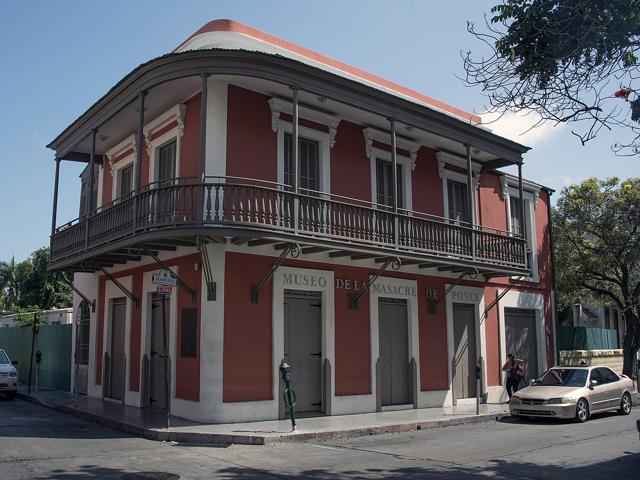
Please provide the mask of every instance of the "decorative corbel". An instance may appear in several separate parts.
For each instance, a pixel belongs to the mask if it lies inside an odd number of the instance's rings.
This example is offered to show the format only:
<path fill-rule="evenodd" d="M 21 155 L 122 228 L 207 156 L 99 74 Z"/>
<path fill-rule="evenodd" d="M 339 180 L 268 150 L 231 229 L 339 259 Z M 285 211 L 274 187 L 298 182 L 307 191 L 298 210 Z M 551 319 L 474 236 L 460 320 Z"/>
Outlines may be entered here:
<path fill-rule="evenodd" d="M 415 170 L 417 158 L 418 150 L 419 150 L 419 146 L 410 149 L 409 154 L 410 162 L 412 171 Z"/>
<path fill-rule="evenodd" d="M 277 133 L 279 127 L 280 113 L 280 112 L 276 110 L 272 110 L 271 113 L 271 126 L 273 133 Z"/>
<path fill-rule="evenodd" d="M 113 154 L 109 155 L 110 154 L 105 154 L 104 156 L 106 160 L 106 162 L 104 163 L 108 164 L 111 176 L 113 176 L 114 168 L 115 161 L 114 160 L 115 156 Z"/>
<path fill-rule="evenodd" d="M 534 209 L 537 209 L 538 206 L 539 192 L 535 190 L 531 193 L 533 193 L 533 199 Z"/>
<path fill-rule="evenodd" d="M 153 132 L 152 130 L 148 130 L 144 137 L 147 152 L 150 156 L 151 152 L 151 147 L 153 139 Z"/>
<path fill-rule="evenodd" d="M 365 153 L 367 158 L 371 158 L 372 151 L 373 145 L 373 139 L 370 138 L 365 135 Z"/>
<path fill-rule="evenodd" d="M 179 105 L 179 113 L 177 118 L 178 128 L 180 139 L 184 134 L 184 120 L 186 112 L 187 106 L 187 104 L 183 103 Z"/>
<path fill-rule="evenodd" d="M 481 176 L 481 173 L 479 172 L 475 173 L 473 173 L 473 183 L 476 190 L 478 190 Z"/>
<path fill-rule="evenodd" d="M 337 133 L 337 125 L 335 126 L 331 125 L 329 128 L 329 142 L 330 148 L 333 148 L 336 142 L 335 138 Z"/>
<path fill-rule="evenodd" d="M 501 198 L 506 201 L 508 197 L 509 194 L 508 189 L 507 177 L 503 174 L 501 177 L 500 175 L 501 193 Z"/>
<path fill-rule="evenodd" d="M 445 174 L 445 167 L 446 163 L 443 158 L 438 158 L 438 172 L 441 179 L 444 178 Z"/>

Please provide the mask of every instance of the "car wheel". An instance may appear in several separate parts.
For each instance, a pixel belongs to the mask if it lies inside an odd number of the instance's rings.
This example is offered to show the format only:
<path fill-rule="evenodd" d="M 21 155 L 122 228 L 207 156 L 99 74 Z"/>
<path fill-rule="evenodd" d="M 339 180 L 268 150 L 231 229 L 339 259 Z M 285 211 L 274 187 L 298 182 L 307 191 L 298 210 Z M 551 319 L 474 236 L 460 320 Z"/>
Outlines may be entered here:
<path fill-rule="evenodd" d="M 7 392 L 7 398 L 10 400 L 12 400 L 16 398 L 16 391 L 11 391 L 13 392 Z"/>
<path fill-rule="evenodd" d="M 629 415 L 631 411 L 632 406 L 632 402 L 631 397 L 629 393 L 625 392 L 622 397 L 620 406 L 619 411 L 620 414 L 625 415 Z"/>
<path fill-rule="evenodd" d="M 581 423 L 585 422 L 589 419 L 590 415 L 589 410 L 589 405 L 587 401 L 583 398 L 578 400 L 576 407 L 576 413 L 575 417 L 576 421 Z"/>

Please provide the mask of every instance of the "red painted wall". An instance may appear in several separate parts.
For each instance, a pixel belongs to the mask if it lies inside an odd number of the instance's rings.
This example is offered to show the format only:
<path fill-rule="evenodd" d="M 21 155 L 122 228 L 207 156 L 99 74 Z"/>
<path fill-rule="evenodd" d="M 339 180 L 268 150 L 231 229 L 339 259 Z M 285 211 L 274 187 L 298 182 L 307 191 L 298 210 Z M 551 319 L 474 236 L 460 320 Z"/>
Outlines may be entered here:
<path fill-rule="evenodd" d="M 106 279 L 104 276 L 99 279 L 99 293 L 97 305 L 98 307 L 98 318 L 96 336 L 96 376 L 96 385 L 102 385 L 102 379 L 103 359 L 104 351 L 103 347 L 104 331 L 104 311 L 105 301 Z"/>
<path fill-rule="evenodd" d="M 201 281 L 200 254 L 196 254 L 183 257 L 175 262 L 178 266 L 180 276 L 186 284 L 196 288 L 196 302 L 194 303 L 190 294 L 182 288 L 178 288 L 178 311 L 176 345 L 176 397 L 183 399 L 195 401 L 199 401 L 200 373 L 200 344 L 201 312 L 200 308 L 201 296 Z M 197 321 L 196 358 L 181 357 L 182 319 L 182 311 L 186 308 L 197 308 Z M 195 269 L 195 263 L 199 266 L 198 270 Z"/>
<path fill-rule="evenodd" d="M 448 368 L 446 307 L 444 301 L 440 302 L 436 309 L 436 314 L 431 314 L 428 310 L 428 300 L 425 293 L 426 289 L 436 289 L 440 296 L 444 291 L 446 279 L 434 277 L 425 277 L 418 280 L 419 347 L 420 353 L 420 387 L 421 391 L 436 390 L 448 390 Z"/>
<path fill-rule="evenodd" d="M 331 150 L 331 193 L 366 201 L 371 201 L 370 159 L 366 157 L 364 139 L 361 126 L 344 120 L 338 126 L 335 145 Z"/>
<path fill-rule="evenodd" d="M 268 283 L 260 294 L 260 302 L 253 305 L 249 300 L 251 285 L 259 283 L 262 277 L 272 264 L 274 258 L 252 255 L 246 255 L 227 252 L 225 263 L 225 294 L 224 331 L 223 392 L 223 402 L 229 402 L 272 399 L 272 282 Z"/>
<path fill-rule="evenodd" d="M 247 301 L 251 285 L 258 283 L 273 261 L 273 257 L 227 252 L 226 257 L 225 289 L 224 359 L 223 372 L 223 401 L 228 402 L 272 399 L 272 283 L 268 284 L 260 295 L 260 302 L 254 305 Z M 346 307 L 350 290 L 335 289 L 335 361 L 334 370 L 336 395 L 371 394 L 370 339 L 370 315 L 368 292 L 361 298 L 359 310 L 351 310 Z M 442 293 L 444 280 L 436 277 L 424 277 L 419 280 L 419 335 L 421 371 L 420 383 L 422 391 L 446 389 L 448 380 L 447 349 L 447 336 L 445 310 L 442 305 L 435 315 L 428 314 L 426 297 L 424 292 L 426 288 L 436 288 Z M 363 280 L 373 273 L 373 269 L 300 261 L 286 261 L 285 265 L 294 267 L 332 270 L 336 278 Z M 416 278 L 408 274 L 388 273 L 388 277 L 407 278 Z"/>
<path fill-rule="evenodd" d="M 255 178 L 273 182 L 277 182 L 277 138 L 271 127 L 271 112 L 268 103 L 270 97 L 229 84 L 228 91 L 227 122 L 227 176 L 233 176 Z"/>
<path fill-rule="evenodd" d="M 142 320 L 141 313 L 141 308 L 132 307 L 130 335 L 129 357 L 128 363 L 130 375 L 130 380 L 129 389 L 136 392 L 139 391 L 140 381 L 141 336 L 141 324 Z M 143 278 L 141 272 L 135 272 L 132 278 L 132 292 L 142 301 Z"/>
<path fill-rule="evenodd" d="M 491 172 L 486 172 L 481 175 L 480 180 L 478 197 L 479 207 L 479 223 L 483 226 L 500 230 L 505 231 L 507 230 L 506 206 L 504 201 L 501 197 L 501 191 L 500 176 Z"/>
<path fill-rule="evenodd" d="M 198 301 L 194 304 L 191 300 L 191 295 L 182 289 L 178 289 L 178 322 L 176 330 L 176 359 L 174 360 L 176 368 L 176 398 L 199 401 L 200 369 L 200 303 L 201 269 L 195 270 L 195 264 L 200 262 L 200 254 L 193 254 L 164 261 L 169 265 L 177 265 L 179 269 L 179 274 L 188 285 L 196 288 Z M 133 307 L 132 312 L 131 337 L 129 347 L 129 357 L 127 361 L 130 373 L 129 389 L 133 391 L 139 391 L 140 385 L 140 366 L 142 342 L 141 335 L 141 309 Z M 180 354 L 181 326 L 181 309 L 197 307 L 197 354 L 195 358 L 182 358 Z M 99 306 L 96 339 L 96 384 L 100 385 L 102 381 L 102 368 L 104 325 L 105 320 L 104 313 L 106 282 L 106 277 L 101 277 L 99 281 Z M 131 276 L 133 293 L 143 301 L 142 286 L 144 273 L 158 270 L 158 265 L 150 264 L 121 271 L 114 274 L 116 278 Z"/>
<path fill-rule="evenodd" d="M 439 175 L 437 159 L 434 151 L 425 147 L 419 149 L 415 168 L 412 173 L 412 193 L 413 211 L 439 216 L 444 216 L 442 184 L 442 180 Z"/>
<path fill-rule="evenodd" d="M 186 102 L 187 106 L 184 121 L 184 133 L 181 139 L 180 166 L 180 177 L 199 177 L 199 153 L 200 131 L 200 99 L 201 95 L 197 94 Z M 213 121 L 210 117 L 207 121 L 207 129 L 216 128 L 217 126 L 213 125 Z"/>

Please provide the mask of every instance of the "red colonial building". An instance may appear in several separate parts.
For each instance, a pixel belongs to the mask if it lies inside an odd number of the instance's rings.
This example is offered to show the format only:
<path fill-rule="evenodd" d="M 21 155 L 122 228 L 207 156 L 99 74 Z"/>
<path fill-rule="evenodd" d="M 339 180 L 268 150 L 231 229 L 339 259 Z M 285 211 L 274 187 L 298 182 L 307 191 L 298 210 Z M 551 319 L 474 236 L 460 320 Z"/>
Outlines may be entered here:
<path fill-rule="evenodd" d="M 49 269 L 75 272 L 77 319 L 75 385 L 80 392 L 142 408 L 170 406 L 172 414 L 199 421 L 226 422 L 283 418 L 284 413 L 279 366 L 284 359 L 292 367 L 298 412 L 331 415 L 458 404 L 471 401 L 497 402 L 505 398 L 501 365 L 509 351 L 525 359 L 529 378 L 554 364 L 555 329 L 548 188 L 522 179 L 522 156 L 528 148 L 496 135 L 482 125 L 480 118 L 384 79 L 233 21 L 218 20 L 207 23 L 172 52 L 144 63 L 129 73 L 49 144 L 57 161 Z M 63 224 L 56 221 L 58 177 L 62 161 L 84 162 L 79 218 Z M 520 176 L 507 175 L 498 169 L 516 164 Z M 175 286 L 157 288 L 158 276 Z M 473 374 L 480 365 L 480 382 Z"/>

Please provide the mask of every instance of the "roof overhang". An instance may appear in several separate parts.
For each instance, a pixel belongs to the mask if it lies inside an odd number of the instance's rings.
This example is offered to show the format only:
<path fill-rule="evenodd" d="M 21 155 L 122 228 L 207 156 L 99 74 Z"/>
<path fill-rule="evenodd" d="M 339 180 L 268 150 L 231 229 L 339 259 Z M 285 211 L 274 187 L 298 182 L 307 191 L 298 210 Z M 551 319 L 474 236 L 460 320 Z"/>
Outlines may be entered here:
<path fill-rule="evenodd" d="M 498 159 L 491 168 L 522 163 L 522 155 L 530 148 L 494 134 L 487 130 L 428 107 L 410 101 L 361 83 L 280 55 L 258 52 L 218 49 L 207 49 L 168 54 L 140 65 L 120 81 L 106 94 L 70 125 L 47 146 L 55 151 L 58 159 L 73 157 L 74 147 L 90 134 L 91 130 L 104 124 L 135 101 L 140 91 L 148 91 L 173 80 L 197 76 L 203 73 L 214 75 L 233 75 L 262 79 L 290 86 L 297 86 L 307 92 L 334 100 L 359 109 L 390 118 L 402 123 L 492 154 Z"/>

